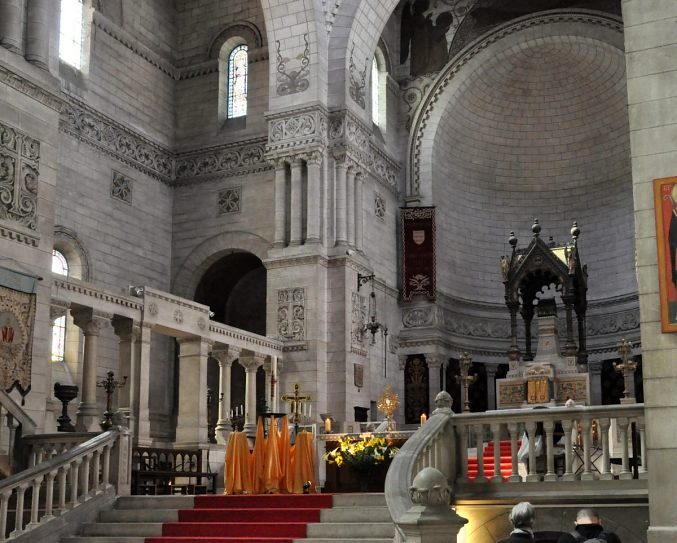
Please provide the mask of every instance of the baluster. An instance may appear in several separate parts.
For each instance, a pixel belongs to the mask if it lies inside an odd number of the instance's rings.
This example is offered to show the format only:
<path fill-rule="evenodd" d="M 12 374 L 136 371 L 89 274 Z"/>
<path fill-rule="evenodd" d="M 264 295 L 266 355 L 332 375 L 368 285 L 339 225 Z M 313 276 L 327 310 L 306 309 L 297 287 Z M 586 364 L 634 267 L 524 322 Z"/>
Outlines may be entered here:
<path fill-rule="evenodd" d="M 554 435 L 555 421 L 550 419 L 544 421 L 543 425 L 545 433 L 547 462 L 546 473 L 544 477 L 544 481 L 549 482 L 557 481 L 557 476 L 554 467 Z"/>
<path fill-rule="evenodd" d="M 468 427 L 464 424 L 460 424 L 457 428 L 459 432 L 460 456 L 460 476 L 458 479 L 459 482 L 468 482 L 468 451 L 467 447 L 468 431 Z"/>
<path fill-rule="evenodd" d="M 430 443 L 426 448 L 426 467 L 430 467 L 433 465 L 432 460 L 432 447 Z"/>
<path fill-rule="evenodd" d="M 510 435 L 511 445 L 511 474 L 508 480 L 511 483 L 521 482 L 522 479 L 518 471 L 518 460 L 517 456 L 518 450 L 518 424 L 515 422 L 509 422 L 507 426 Z"/>
<path fill-rule="evenodd" d="M 433 467 L 441 471 L 446 474 L 446 466 L 440 466 L 442 456 L 441 445 L 441 440 L 438 435 L 435 439 L 433 444 L 434 450 L 434 462 Z"/>
<path fill-rule="evenodd" d="M 100 487 L 99 479 L 100 473 L 100 450 L 95 450 L 93 453 L 93 460 L 92 475 L 91 486 L 92 484 L 91 492 L 92 496 L 98 494 Z"/>
<path fill-rule="evenodd" d="M 15 419 L 11 413 L 7 413 L 7 426 L 9 429 L 8 456 L 7 462 L 9 466 L 13 465 L 14 446 L 16 435 L 16 430 L 19 423 Z"/>
<path fill-rule="evenodd" d="M 58 477 L 59 479 L 59 499 L 58 504 L 59 514 L 61 515 L 65 512 L 66 508 L 67 479 L 67 475 L 69 474 L 70 470 L 70 464 L 63 466 L 59 469 Z"/>
<path fill-rule="evenodd" d="M 637 424 L 640 440 L 640 449 L 641 463 L 639 467 L 639 478 L 644 479 L 648 478 L 648 466 L 647 462 L 646 441 L 645 422 L 643 418 L 638 418 Z"/>
<path fill-rule="evenodd" d="M 6 538 L 7 524 L 8 502 L 12 494 L 12 490 L 8 490 L 0 494 L 0 541 L 4 541 Z"/>
<path fill-rule="evenodd" d="M 32 480 L 32 495 L 30 517 L 30 521 L 26 528 L 30 529 L 36 527 L 39 523 L 39 506 L 40 486 L 43 480 L 43 476 L 39 476 Z"/>
<path fill-rule="evenodd" d="M 24 500 L 25 496 L 26 485 L 24 484 L 16 487 L 16 506 L 15 527 L 14 531 L 10 533 L 10 538 L 15 537 L 23 533 Z"/>
<path fill-rule="evenodd" d="M 485 475 L 484 456 L 484 424 L 474 424 L 477 462 L 477 476 L 474 481 L 477 483 L 486 483 L 487 479 Z"/>
<path fill-rule="evenodd" d="M 500 458 L 500 423 L 492 423 L 491 426 L 492 438 L 494 450 L 493 452 L 494 474 L 491 479 L 491 483 L 503 483 L 503 478 L 501 473 Z"/>
<path fill-rule="evenodd" d="M 602 446 L 602 464 L 600 472 L 600 480 L 609 480 L 613 479 L 613 475 L 610 470 L 609 436 L 610 420 L 609 418 L 599 419 L 600 435 Z"/>
<path fill-rule="evenodd" d="M 535 448 L 536 436 L 536 428 L 537 426 L 536 421 L 531 420 L 526 423 L 526 427 L 529 441 L 528 445 L 529 459 L 528 473 L 526 477 L 526 482 L 537 482 L 541 480 L 536 470 L 536 452 Z"/>
<path fill-rule="evenodd" d="M 103 469 L 102 471 L 103 491 L 111 486 L 109 473 L 110 469 L 110 459 L 111 447 L 110 445 L 106 445 L 103 450 Z M 122 466 L 119 468 L 122 469 Z"/>
<path fill-rule="evenodd" d="M 53 518 L 53 501 L 54 481 L 57 474 L 57 469 L 46 474 L 46 482 L 45 487 L 46 491 L 45 502 L 45 514 L 42 520 L 45 521 Z"/>
<path fill-rule="evenodd" d="M 563 419 L 562 424 L 565 440 L 565 472 L 562 477 L 562 481 L 572 481 L 576 480 L 576 476 L 573 472 L 572 465 L 573 467 L 573 456 L 572 435 L 573 421 L 569 419 Z"/>
<path fill-rule="evenodd" d="M 81 486 L 81 494 L 80 501 L 85 502 L 89 497 L 89 488 L 90 466 L 90 454 L 85 454 L 82 460 L 82 468 L 80 476 Z"/>
<path fill-rule="evenodd" d="M 77 507 L 78 503 L 78 494 L 79 472 L 79 467 L 81 463 L 80 459 L 71 462 L 71 472 L 70 470 L 71 478 L 71 509 Z"/>
<path fill-rule="evenodd" d="M 591 470 L 591 419 L 587 416 L 581 420 L 581 427 L 583 447 L 583 472 L 580 478 L 583 481 L 594 480 L 594 476 Z"/>
<path fill-rule="evenodd" d="M 629 419 L 625 417 L 617 419 L 618 426 L 620 431 L 620 435 L 622 448 L 622 462 L 621 471 L 619 475 L 619 479 L 632 479 L 633 475 L 629 468 L 629 464 L 628 459 L 629 455 L 628 446 L 628 433 Z"/>

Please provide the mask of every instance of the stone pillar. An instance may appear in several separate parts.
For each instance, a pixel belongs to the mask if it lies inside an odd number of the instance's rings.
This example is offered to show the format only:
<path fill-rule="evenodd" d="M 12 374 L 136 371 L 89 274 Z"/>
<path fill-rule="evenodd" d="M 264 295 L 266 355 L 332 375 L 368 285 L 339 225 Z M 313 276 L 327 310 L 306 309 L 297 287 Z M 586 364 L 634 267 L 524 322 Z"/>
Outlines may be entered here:
<path fill-rule="evenodd" d="M 356 170 L 354 166 L 353 166 L 348 169 L 346 179 L 346 190 L 347 212 L 347 216 L 346 220 L 347 224 L 347 242 L 349 246 L 354 247 L 355 245 L 355 218 L 356 214 L 355 201 L 355 186 Z"/>
<path fill-rule="evenodd" d="M 231 430 L 230 412 L 231 406 L 231 377 L 232 363 L 240 357 L 240 349 L 229 345 L 226 349 L 221 349 L 212 351 L 212 356 L 219 362 L 219 407 L 218 420 L 215 429 L 216 441 L 220 444 L 226 444 Z"/>
<path fill-rule="evenodd" d="M 428 366 L 429 378 L 429 409 L 426 415 L 430 416 L 435 407 L 435 399 L 437 395 L 442 389 L 440 375 L 440 371 L 442 360 L 440 357 L 430 355 L 426 355 L 425 359 Z"/>
<path fill-rule="evenodd" d="M 487 410 L 496 410 L 496 379 L 497 365 L 489 365 L 485 365 L 486 373 L 487 399 Z"/>
<path fill-rule="evenodd" d="M 597 361 L 589 361 L 588 367 L 590 390 L 590 396 L 589 401 L 590 405 L 601 405 L 602 403 L 601 377 L 602 367 L 602 361 L 595 360 Z"/>
<path fill-rule="evenodd" d="M 347 203 L 346 198 L 347 166 L 345 162 L 345 157 L 336 160 L 336 245 L 347 245 L 347 226 L 346 222 L 347 212 L 346 207 Z"/>
<path fill-rule="evenodd" d="M 244 431 L 248 437 L 254 437 L 256 433 L 256 374 L 258 369 L 264 362 L 264 356 L 257 354 L 251 353 L 247 355 L 242 355 L 239 362 L 245 368 L 246 376 L 245 403 L 245 408 Z"/>
<path fill-rule="evenodd" d="M 364 205 L 364 197 L 363 193 L 364 179 L 364 174 L 359 174 L 355 180 L 355 246 L 358 251 L 363 250 L 363 235 L 364 213 L 363 209 Z"/>
<path fill-rule="evenodd" d="M 286 246 L 286 224 L 287 220 L 286 213 L 286 182 L 287 162 L 283 159 L 275 161 L 274 200 L 275 198 L 275 226 L 273 246 L 277 248 L 282 248 Z"/>
<path fill-rule="evenodd" d="M 307 162 L 307 222 L 306 243 L 320 243 L 321 239 L 321 214 L 322 204 L 321 195 L 322 177 L 321 173 L 322 157 L 321 153 L 317 152 L 313 152 L 310 156 Z"/>
<path fill-rule="evenodd" d="M 134 437 L 134 441 L 137 446 L 150 446 L 152 443 L 150 435 L 150 419 L 149 402 L 150 380 L 150 366 L 151 348 L 152 326 L 146 323 L 141 323 L 140 328 L 140 335 L 136 343 L 136 355 L 137 365 L 135 375 L 136 383 L 133 390 L 134 402 L 137 407 L 136 418 L 137 431 Z"/>
<path fill-rule="evenodd" d="M 179 352 L 179 385 L 178 412 L 176 432 L 176 448 L 193 448 L 207 445 L 208 441 L 207 428 L 207 365 L 212 343 L 204 338 L 178 338 Z"/>
<path fill-rule="evenodd" d="M 28 0 L 27 4 L 26 25 L 26 43 L 24 55 L 26 60 L 43 69 L 48 69 L 49 57 L 49 44 L 50 32 L 49 9 L 49 0 Z"/>
<path fill-rule="evenodd" d="M 23 0 L 0 0 L 0 46 L 16 53 L 21 53 L 24 23 L 23 20 Z"/>
<path fill-rule="evenodd" d="M 118 380 L 127 375 L 127 382 L 124 387 L 117 389 L 118 402 L 117 400 L 118 409 L 129 419 L 129 428 L 133 435 L 136 435 L 137 427 L 139 377 L 138 372 L 138 351 L 136 343 L 140 336 L 140 326 L 131 319 L 115 316 L 112 322 L 115 333 L 119 339 L 119 359 Z"/>
<path fill-rule="evenodd" d="M 273 412 L 279 412 L 279 374 L 281 370 L 282 364 L 278 356 L 271 356 L 271 384 L 269 404 L 270 410 Z"/>
<path fill-rule="evenodd" d="M 84 351 L 82 371 L 81 400 L 77 413 L 76 425 L 76 431 L 83 432 L 95 432 L 100 431 L 99 423 L 103 412 L 98 409 L 96 396 L 98 340 L 101 330 L 109 324 L 112 315 L 98 312 L 88 308 L 79 308 L 70 310 L 75 323 L 84 333 Z"/>
<path fill-rule="evenodd" d="M 290 235 L 290 245 L 301 245 L 303 241 L 303 193 L 302 173 L 303 161 L 299 158 L 295 158 L 292 163 L 291 168 L 291 205 L 290 214 L 291 218 Z"/>

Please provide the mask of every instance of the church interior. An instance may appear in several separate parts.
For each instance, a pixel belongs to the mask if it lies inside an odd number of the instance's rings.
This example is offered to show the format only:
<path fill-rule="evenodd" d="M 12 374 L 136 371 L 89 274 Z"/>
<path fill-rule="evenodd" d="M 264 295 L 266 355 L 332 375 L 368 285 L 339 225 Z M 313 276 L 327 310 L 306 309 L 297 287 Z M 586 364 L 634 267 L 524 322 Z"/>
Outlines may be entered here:
<path fill-rule="evenodd" d="M 106 543 L 109 529 L 131 543 L 174 543 L 194 535 L 139 515 L 133 527 L 110 528 L 115 508 L 170 507 L 227 508 L 228 499 L 269 492 L 288 502 L 342 510 L 285 536 L 260 526 L 258 534 L 273 541 L 442 541 L 425 522 L 448 523 L 445 542 L 495 543 L 510 532 L 508 515 L 515 502 L 530 501 L 538 508 L 535 541 L 556 543 L 560 533 L 571 531 L 578 507 L 598 507 L 604 524 L 626 543 L 675 543 L 677 527 L 672 488 L 677 435 L 677 174 L 677 2 L 657 0 L 0 0 L 0 541 Z M 367 472 L 335 461 L 343 442 L 373 439 L 378 451 Z M 209 541 L 260 541 L 248 535 L 208 532 Z M 436 512 L 412 520 L 425 506 Z M 331 523 L 348 522 L 345 534 Z"/>

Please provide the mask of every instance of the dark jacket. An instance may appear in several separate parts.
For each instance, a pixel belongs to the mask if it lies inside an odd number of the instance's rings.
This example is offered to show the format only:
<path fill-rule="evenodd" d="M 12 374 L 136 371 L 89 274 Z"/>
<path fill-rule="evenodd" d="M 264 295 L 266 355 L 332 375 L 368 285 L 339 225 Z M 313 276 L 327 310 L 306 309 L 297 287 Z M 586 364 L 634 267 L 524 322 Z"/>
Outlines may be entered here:
<path fill-rule="evenodd" d="M 591 538 L 600 537 L 599 534 L 603 532 L 604 528 L 598 524 L 581 524 L 576 527 L 576 531 L 584 538 L 580 541 L 584 541 Z M 606 540 L 609 543 L 621 543 L 621 542 L 617 535 L 611 532 L 606 532 L 606 530 L 601 538 Z M 578 543 L 577 539 L 571 534 L 567 533 L 562 535 L 558 540 L 558 543 Z"/>
<path fill-rule="evenodd" d="M 531 534 L 520 532 L 515 532 L 510 534 L 510 536 L 506 538 L 499 541 L 498 543 L 532 543 L 534 540 Z"/>

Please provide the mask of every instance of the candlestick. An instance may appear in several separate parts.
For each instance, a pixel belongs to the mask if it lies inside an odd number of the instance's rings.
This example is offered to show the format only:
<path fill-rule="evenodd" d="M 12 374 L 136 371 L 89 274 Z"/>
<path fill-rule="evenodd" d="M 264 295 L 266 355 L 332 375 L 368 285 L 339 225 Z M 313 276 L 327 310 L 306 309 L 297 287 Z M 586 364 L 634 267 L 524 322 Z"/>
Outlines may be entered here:
<path fill-rule="evenodd" d="M 424 413 L 422 413 L 420 417 L 420 425 L 422 426 L 426 423 L 427 419 L 427 415 Z"/>

